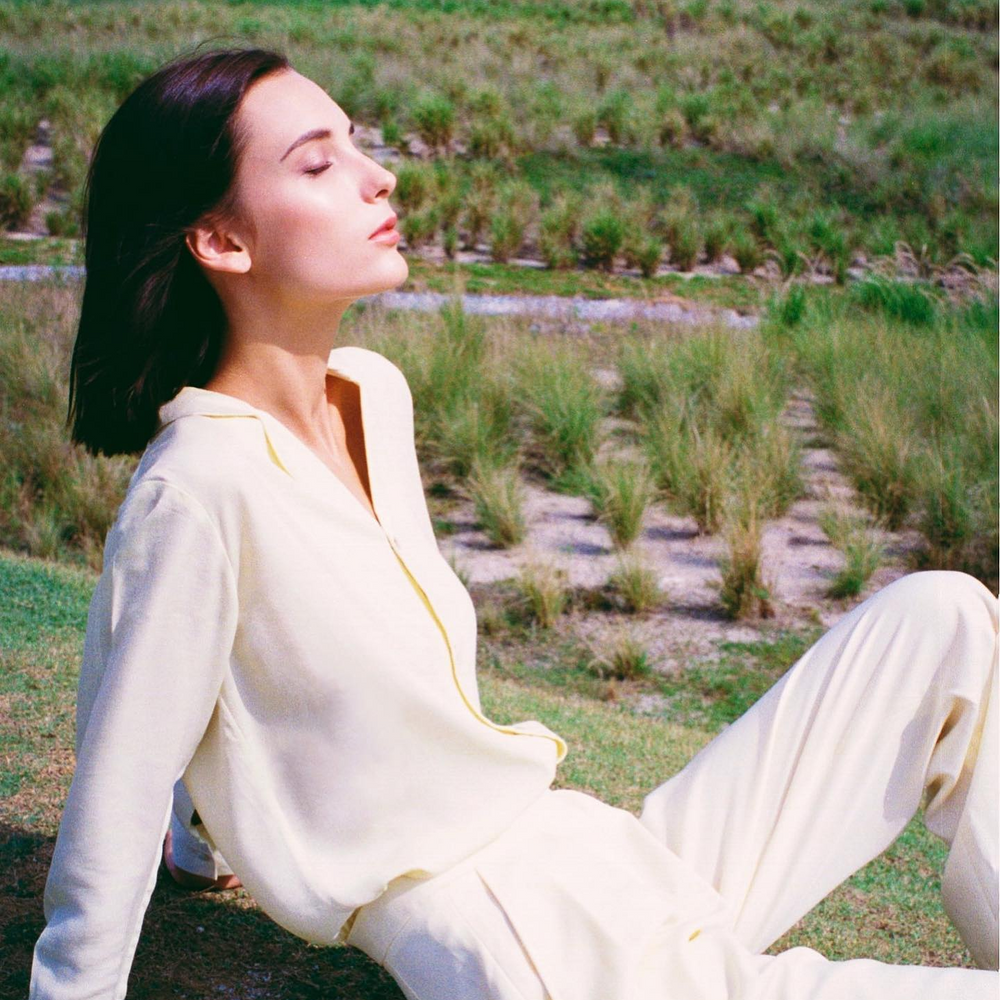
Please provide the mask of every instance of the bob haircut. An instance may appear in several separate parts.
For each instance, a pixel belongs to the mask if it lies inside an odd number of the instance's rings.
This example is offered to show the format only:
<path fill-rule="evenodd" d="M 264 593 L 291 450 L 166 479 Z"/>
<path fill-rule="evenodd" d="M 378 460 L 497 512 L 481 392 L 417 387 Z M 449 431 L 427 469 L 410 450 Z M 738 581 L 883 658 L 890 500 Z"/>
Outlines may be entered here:
<path fill-rule="evenodd" d="M 230 220 L 235 209 L 233 180 L 248 137 L 235 114 L 250 85 L 266 75 L 291 68 L 285 54 L 258 48 L 212 50 L 170 61 L 140 83 L 115 112 L 99 136 L 87 171 L 84 204 L 86 278 L 70 373 L 68 423 L 73 441 L 84 445 L 91 454 L 139 454 L 158 428 L 158 409 L 186 385 L 204 385 L 217 367 L 226 329 L 226 317 L 220 300 L 187 247 L 184 238 L 196 222 Z"/>

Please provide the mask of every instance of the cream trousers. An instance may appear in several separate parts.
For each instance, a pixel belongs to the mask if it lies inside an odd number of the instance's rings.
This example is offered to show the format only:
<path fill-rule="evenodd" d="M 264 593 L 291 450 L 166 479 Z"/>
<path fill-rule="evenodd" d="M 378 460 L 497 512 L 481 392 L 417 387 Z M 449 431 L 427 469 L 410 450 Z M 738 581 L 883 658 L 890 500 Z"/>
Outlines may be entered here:
<path fill-rule="evenodd" d="M 811 949 L 793 948 L 773 957 L 760 954 L 846 877 L 887 848 L 924 801 L 926 825 L 950 845 L 942 886 L 945 908 L 981 968 L 997 969 L 998 852 L 997 601 L 981 583 L 964 573 L 931 571 L 905 575 L 845 614 L 749 711 L 706 746 L 680 773 L 647 795 L 640 819 L 579 792 L 550 789 L 495 841 L 454 867 L 431 878 L 396 878 L 382 896 L 357 911 L 347 940 L 387 968 L 410 1000 L 884 1000 L 997 998 L 1000 981 L 993 971 L 891 965 L 863 959 L 833 963 Z"/>

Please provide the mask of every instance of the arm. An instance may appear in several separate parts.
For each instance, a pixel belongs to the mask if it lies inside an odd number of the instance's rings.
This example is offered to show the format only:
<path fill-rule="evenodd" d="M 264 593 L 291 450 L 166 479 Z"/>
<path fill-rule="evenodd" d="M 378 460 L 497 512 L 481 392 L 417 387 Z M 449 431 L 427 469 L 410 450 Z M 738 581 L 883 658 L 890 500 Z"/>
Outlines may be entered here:
<path fill-rule="evenodd" d="M 238 614 L 235 577 L 215 525 L 197 501 L 165 482 L 147 480 L 131 490 L 107 541 L 104 569 L 91 603 L 79 684 L 75 769 L 44 893 L 45 927 L 35 946 L 29 1000 L 120 1000 L 124 994 L 145 910 L 155 883 L 163 838 L 169 821 L 174 783 L 182 776 L 210 721 L 229 662 Z"/>

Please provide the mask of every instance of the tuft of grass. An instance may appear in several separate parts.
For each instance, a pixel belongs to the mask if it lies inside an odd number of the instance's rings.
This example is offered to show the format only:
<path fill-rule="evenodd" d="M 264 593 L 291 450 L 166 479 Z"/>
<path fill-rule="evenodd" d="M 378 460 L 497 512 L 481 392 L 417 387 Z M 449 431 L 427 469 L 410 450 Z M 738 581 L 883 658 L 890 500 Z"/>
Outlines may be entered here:
<path fill-rule="evenodd" d="M 607 644 L 607 648 L 593 659 L 591 666 L 602 679 L 610 677 L 616 680 L 636 680 L 650 676 L 653 671 L 653 659 L 645 645 L 631 630 L 625 630 L 613 636 Z"/>
<path fill-rule="evenodd" d="M 804 494 L 805 486 L 801 463 L 801 445 L 795 433 L 775 419 L 762 425 L 757 433 L 741 442 L 735 475 L 737 489 L 749 490 L 757 499 L 758 510 L 764 518 L 782 517 L 794 501 Z"/>
<path fill-rule="evenodd" d="M 434 454 L 447 470 L 460 479 L 469 476 L 475 466 L 503 466 L 515 460 L 516 446 L 512 433 L 513 403 L 505 388 L 480 377 L 474 394 L 462 394 L 449 404 L 442 403 L 434 416 Z"/>
<path fill-rule="evenodd" d="M 542 471 L 553 479 L 569 470 L 589 467 L 593 462 L 599 440 L 600 422 L 604 414 L 603 394 L 583 357 L 565 346 L 553 346 L 537 341 L 524 349 L 516 362 L 519 383 L 523 392 L 523 403 L 535 437 L 538 463 Z"/>
<path fill-rule="evenodd" d="M 680 271 L 690 271 L 698 261 L 704 246 L 704 242 L 700 226 L 696 217 L 691 217 L 684 220 L 684 224 L 677 223 L 669 247 L 669 254 L 670 260 Z"/>
<path fill-rule="evenodd" d="M 704 253 L 707 261 L 713 263 L 719 260 L 728 251 L 731 237 L 732 225 L 732 219 L 725 213 L 718 210 L 710 212 L 703 226 Z"/>
<path fill-rule="evenodd" d="M 996 293 L 983 288 L 982 296 L 954 306 L 939 305 L 936 323 L 923 327 L 880 313 L 858 312 L 849 297 L 813 299 L 809 313 L 789 335 L 798 364 L 815 390 L 817 414 L 840 453 L 841 465 L 869 510 L 891 531 L 911 522 L 926 538 L 926 549 L 917 559 L 922 567 L 962 568 L 996 591 L 1000 542 L 996 513 L 1000 435 L 997 407 Z"/>
<path fill-rule="evenodd" d="M 604 207 L 598 209 L 584 219 L 581 230 L 582 260 L 585 265 L 610 272 L 614 269 L 615 258 L 624 245 L 626 232 L 625 225 L 619 214 L 609 207 Z"/>
<path fill-rule="evenodd" d="M 501 171 L 492 161 L 479 159 L 473 162 L 468 173 L 468 194 L 465 202 L 463 221 L 467 235 L 466 245 L 471 249 L 479 245 L 484 230 L 488 228 L 499 199 L 499 189 L 501 181 Z"/>
<path fill-rule="evenodd" d="M 504 465 L 514 460 L 518 446 L 513 432 L 514 410 L 513 393 L 507 365 L 497 360 L 503 354 L 503 337 L 486 338 L 487 325 L 483 318 L 465 313 L 460 295 L 455 295 L 424 324 L 411 324 L 406 337 L 387 335 L 383 329 L 372 342 L 372 347 L 389 357 L 404 371 L 413 397 L 416 443 L 420 457 L 435 473 L 445 473 L 461 478 L 468 476 L 475 463 Z"/>
<path fill-rule="evenodd" d="M 526 226 L 504 205 L 495 212 L 490 221 L 490 252 L 492 260 L 499 263 L 505 263 L 518 254 L 524 241 Z"/>
<path fill-rule="evenodd" d="M 609 587 L 613 594 L 619 598 L 628 612 L 643 613 L 661 604 L 666 596 L 660 585 L 656 571 L 644 560 L 634 552 L 621 554 L 616 567 L 609 579 Z"/>
<path fill-rule="evenodd" d="M 0 229 L 18 229 L 27 222 L 35 202 L 35 195 L 28 180 L 17 173 L 0 174 Z"/>
<path fill-rule="evenodd" d="M 730 619 L 765 618 L 773 616 L 772 592 L 773 586 L 764 581 L 761 564 L 762 554 L 762 534 L 761 519 L 751 504 L 750 509 L 728 517 L 724 532 L 728 552 L 720 561 L 721 582 L 720 587 L 720 603 Z"/>
<path fill-rule="evenodd" d="M 729 248 L 742 274 L 750 274 L 764 262 L 764 250 L 754 233 L 745 229 L 736 229 L 730 237 Z"/>
<path fill-rule="evenodd" d="M 832 505 L 821 510 L 819 517 L 819 525 L 833 545 L 842 552 L 845 558 L 845 565 L 832 580 L 827 590 L 828 596 L 835 598 L 854 597 L 861 593 L 865 585 L 880 564 L 884 556 L 884 546 L 877 532 L 871 528 L 864 517 Z"/>
<path fill-rule="evenodd" d="M 575 193 L 561 192 L 555 199 L 550 207 L 543 212 L 539 220 L 539 251 L 543 259 L 551 269 L 567 269 L 575 266 L 578 258 L 575 241 L 579 228 L 579 219 L 581 208 L 581 197 Z"/>
<path fill-rule="evenodd" d="M 655 482 L 647 464 L 643 462 L 613 460 L 598 463 L 591 473 L 592 486 L 589 493 L 599 519 L 607 528 L 616 547 L 624 550 L 641 534 L 644 515 L 655 494 Z"/>
<path fill-rule="evenodd" d="M 618 349 L 617 368 L 620 378 L 620 386 L 615 403 L 617 409 L 622 415 L 643 423 L 668 401 L 676 384 L 676 377 L 672 363 L 674 351 L 671 345 L 659 339 L 631 337 L 622 340 Z"/>
<path fill-rule="evenodd" d="M 957 569 L 970 573 L 991 584 L 998 576 L 998 529 L 996 515 L 997 491 L 994 483 L 977 476 L 968 453 L 968 444 L 957 435 L 951 435 L 941 440 L 930 443 L 927 450 L 917 458 L 916 501 L 918 526 L 926 541 L 926 548 L 919 558 L 923 568 Z"/>
<path fill-rule="evenodd" d="M 526 536 L 527 528 L 523 510 L 524 492 L 517 463 L 504 466 L 476 463 L 465 485 L 474 501 L 476 516 L 480 526 L 494 544 L 504 548 L 512 547 L 522 542 Z"/>
<path fill-rule="evenodd" d="M 937 316 L 937 301 L 926 284 L 894 280 L 874 274 L 866 277 L 852 287 L 852 297 L 861 307 L 871 312 L 879 312 L 889 317 L 914 326 L 924 326 L 932 324 Z"/>
<path fill-rule="evenodd" d="M 541 628 L 551 628 L 567 608 L 569 600 L 569 589 L 565 571 L 549 562 L 534 562 L 525 563 L 517 580 L 520 591 L 526 603 L 528 612 Z"/>
<path fill-rule="evenodd" d="M 861 499 L 889 531 L 899 531 L 912 507 L 916 477 L 914 428 L 888 389 L 875 385 L 869 380 L 858 380 L 858 393 L 864 404 L 845 412 L 844 427 L 837 438 L 845 470 L 852 479 Z"/>
<path fill-rule="evenodd" d="M 38 556 L 83 562 L 99 570 L 104 540 L 124 496 L 137 460 L 131 456 L 97 457 L 70 443 L 64 421 L 72 334 L 71 326 L 77 307 L 75 286 L 46 286 L 41 282 L 24 286 L 6 281 L 0 289 L 0 454 L 4 455 L 0 478 L 0 543 Z"/>
<path fill-rule="evenodd" d="M 767 319 L 782 328 L 788 328 L 798 325 L 805 316 L 807 308 L 806 292 L 801 284 L 792 284 L 782 294 L 774 296 L 767 302 Z"/>
<path fill-rule="evenodd" d="M 622 249 L 623 262 L 626 268 L 637 268 L 644 278 L 651 278 L 656 274 L 664 255 L 664 246 L 658 238 L 638 230 L 633 230 L 626 236 Z"/>
<path fill-rule="evenodd" d="M 700 430 L 695 423 L 685 427 L 675 410 L 665 410 L 660 412 L 646 429 L 644 441 L 657 480 L 670 505 L 676 512 L 693 517 L 701 533 L 716 533 L 721 526 L 725 500 L 731 490 L 735 467 L 735 456 L 732 446 L 710 426 Z"/>

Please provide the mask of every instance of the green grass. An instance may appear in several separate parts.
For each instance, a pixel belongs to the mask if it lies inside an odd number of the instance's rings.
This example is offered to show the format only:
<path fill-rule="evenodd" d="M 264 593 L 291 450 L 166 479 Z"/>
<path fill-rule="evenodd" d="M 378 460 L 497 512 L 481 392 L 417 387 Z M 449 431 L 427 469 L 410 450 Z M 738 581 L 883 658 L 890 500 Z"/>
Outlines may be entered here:
<path fill-rule="evenodd" d="M 55 265 L 83 265 L 83 240 L 51 237 L 43 237 L 30 241 L 14 239 L 0 235 L 0 265 L 50 264 Z"/>
<path fill-rule="evenodd" d="M 667 720 L 715 732 L 743 715 L 823 633 L 818 629 L 802 632 L 774 631 L 767 640 L 755 642 L 723 642 L 719 644 L 719 662 L 690 665 L 683 674 L 664 678 L 662 692 L 668 700 L 662 716 Z"/>
<path fill-rule="evenodd" d="M 933 321 L 913 322 L 919 311 L 898 305 L 907 299 L 873 299 L 879 312 L 859 315 L 850 295 L 814 303 L 792 329 L 791 340 L 797 366 L 815 391 L 817 415 L 841 455 L 841 465 L 871 513 L 892 530 L 911 525 L 924 534 L 923 566 L 967 570 L 995 589 L 997 577 L 997 525 L 998 460 L 996 291 L 956 305 L 936 304 Z"/>
<path fill-rule="evenodd" d="M 335 15 L 316 3 L 74 2 L 35 4 L 6 0 L 0 4 L 0 27 L 9 43 L 0 56 L 1 165 L 15 166 L 33 123 L 46 116 L 54 128 L 53 179 L 69 197 L 71 217 L 78 212 L 89 150 L 115 105 L 159 63 L 205 38 L 280 47 L 362 124 L 380 125 L 412 162 L 407 143 L 421 135 L 431 141 L 452 181 L 400 224 L 422 229 L 435 242 L 449 229 L 455 245 L 464 241 L 462 210 L 483 201 L 472 189 L 470 162 L 495 164 L 506 182 L 526 183 L 545 209 L 563 189 L 591 194 L 608 182 L 629 197 L 642 193 L 665 206 L 680 183 L 690 190 L 700 217 L 723 213 L 738 245 L 764 220 L 762 241 L 794 264 L 801 243 L 840 279 L 852 252 L 891 253 L 892 236 L 928 250 L 941 263 L 963 250 L 980 263 L 996 255 L 996 5 L 989 0 L 931 5 L 921 17 L 908 16 L 900 3 L 800 5 L 796 0 L 673 5 L 556 0 L 340 2 Z M 439 210 L 453 222 L 434 233 L 415 218 Z M 764 202 L 773 205 L 768 220 L 749 209 Z"/>

